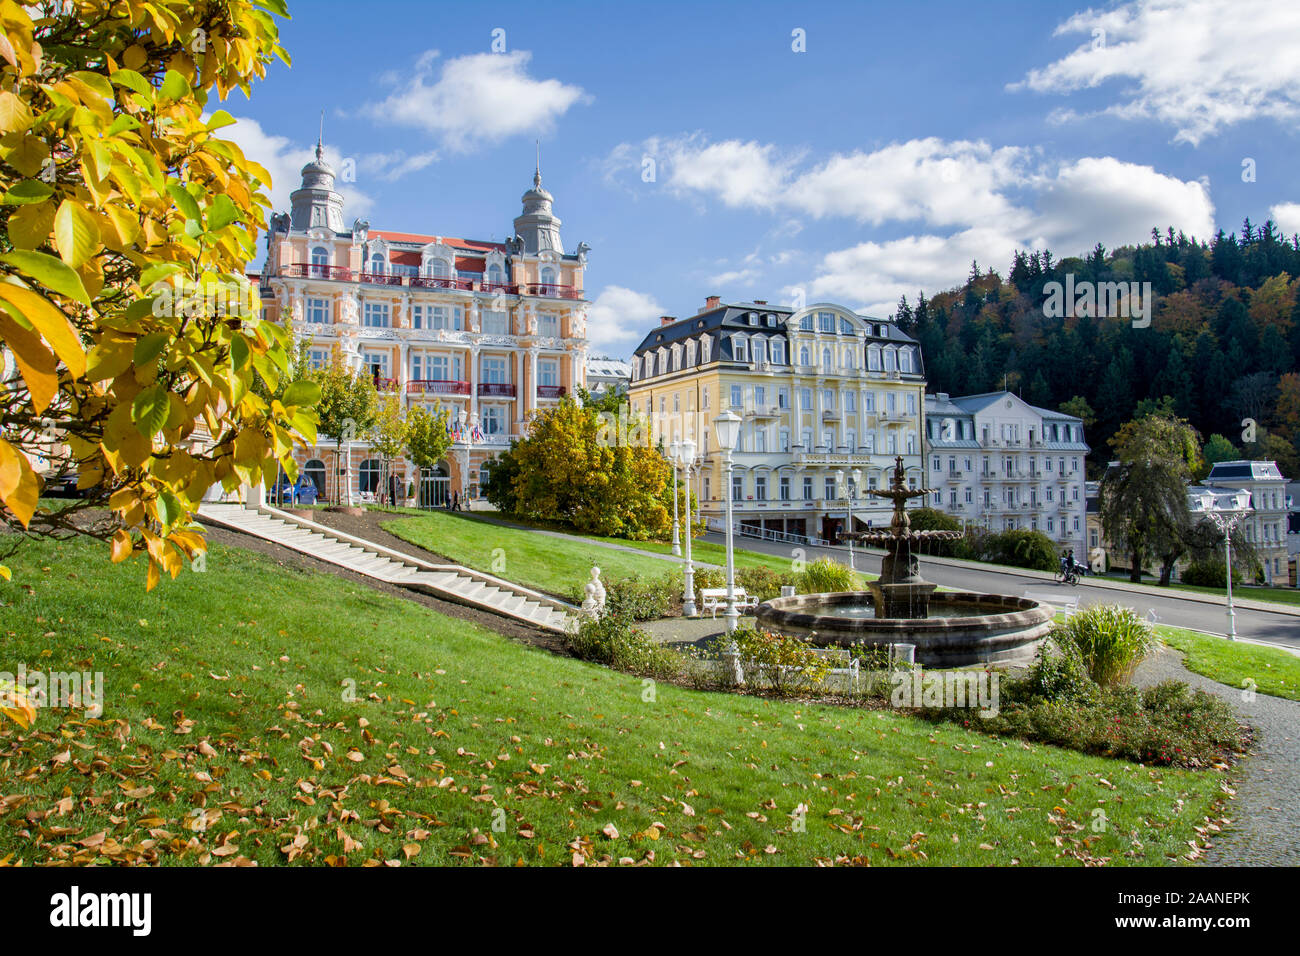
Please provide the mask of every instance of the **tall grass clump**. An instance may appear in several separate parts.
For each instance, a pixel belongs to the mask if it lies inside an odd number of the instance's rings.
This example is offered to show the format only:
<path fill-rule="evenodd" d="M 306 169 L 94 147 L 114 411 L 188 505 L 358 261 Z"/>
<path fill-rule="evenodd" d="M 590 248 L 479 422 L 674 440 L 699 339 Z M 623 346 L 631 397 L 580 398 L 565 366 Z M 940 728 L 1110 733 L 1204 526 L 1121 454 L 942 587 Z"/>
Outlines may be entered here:
<path fill-rule="evenodd" d="M 853 591 L 858 589 L 856 576 L 849 567 L 829 558 L 821 558 L 806 565 L 805 569 L 799 574 L 796 586 L 799 594 Z"/>
<path fill-rule="evenodd" d="M 1132 609 L 1115 605 L 1095 605 L 1072 614 L 1068 620 L 1054 629 L 1053 635 L 1061 645 L 1069 644 L 1077 649 L 1093 681 L 1102 686 L 1111 686 L 1127 682 L 1137 667 L 1156 644 L 1152 626 Z"/>

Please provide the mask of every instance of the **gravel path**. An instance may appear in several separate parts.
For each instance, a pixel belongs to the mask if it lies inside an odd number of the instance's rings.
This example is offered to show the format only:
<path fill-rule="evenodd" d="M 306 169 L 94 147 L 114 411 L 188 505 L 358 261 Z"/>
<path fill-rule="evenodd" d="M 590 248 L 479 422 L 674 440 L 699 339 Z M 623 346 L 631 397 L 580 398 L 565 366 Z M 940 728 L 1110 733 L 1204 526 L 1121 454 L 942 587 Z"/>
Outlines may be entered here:
<path fill-rule="evenodd" d="M 1225 809 L 1234 822 L 1206 851 L 1206 865 L 1229 866 L 1239 865 L 1300 866 L 1300 841 L 1296 840 L 1300 823 L 1300 702 L 1258 694 L 1251 701 L 1243 700 L 1243 692 L 1190 671 L 1183 664 L 1183 654 L 1165 647 L 1139 667 L 1134 682 L 1144 686 L 1175 678 L 1227 700 L 1257 732 L 1255 744 L 1239 770 L 1235 798 Z"/>

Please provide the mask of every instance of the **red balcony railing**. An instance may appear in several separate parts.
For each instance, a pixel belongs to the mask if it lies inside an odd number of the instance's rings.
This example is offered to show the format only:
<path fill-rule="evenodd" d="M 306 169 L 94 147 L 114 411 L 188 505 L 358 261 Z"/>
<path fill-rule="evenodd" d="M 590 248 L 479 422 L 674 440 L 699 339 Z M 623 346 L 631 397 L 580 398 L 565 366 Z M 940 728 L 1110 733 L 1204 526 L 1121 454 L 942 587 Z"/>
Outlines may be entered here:
<path fill-rule="evenodd" d="M 539 385 L 537 388 L 537 394 L 539 398 L 552 399 L 560 398 L 564 396 L 566 391 L 563 386 Z"/>
<path fill-rule="evenodd" d="M 393 285 L 399 286 L 403 284 L 401 275 L 367 272 L 362 272 L 359 277 L 361 282 L 370 284 Z"/>
<path fill-rule="evenodd" d="M 542 283 L 537 283 L 518 286 L 522 294 L 557 298 L 578 299 L 583 298 L 583 292 L 571 286 Z"/>
<path fill-rule="evenodd" d="M 517 295 L 519 291 L 519 287 L 513 284 L 506 283 L 482 282 L 480 285 L 480 291 L 495 293 L 499 292 L 504 294 Z"/>
<path fill-rule="evenodd" d="M 398 380 L 393 378 L 385 378 L 377 376 L 373 379 L 377 391 L 382 392 L 392 392 L 397 390 Z"/>
<path fill-rule="evenodd" d="M 282 269 L 281 274 L 290 277 L 332 279 L 336 280 L 351 281 L 353 277 L 352 270 L 344 266 L 321 265 L 306 263 L 291 263 Z"/>
<path fill-rule="evenodd" d="M 479 396 L 495 396 L 514 397 L 516 394 L 516 385 L 509 383 L 479 383 L 477 387 Z"/>
<path fill-rule="evenodd" d="M 470 395 L 470 383 L 466 381 L 446 380 L 412 380 L 407 382 L 407 392 L 413 394 L 429 394 Z"/>
<path fill-rule="evenodd" d="M 410 280 L 410 286 L 420 288 L 437 288 L 461 290 L 467 291 L 472 290 L 473 284 L 472 280 L 453 277 L 413 276 Z"/>

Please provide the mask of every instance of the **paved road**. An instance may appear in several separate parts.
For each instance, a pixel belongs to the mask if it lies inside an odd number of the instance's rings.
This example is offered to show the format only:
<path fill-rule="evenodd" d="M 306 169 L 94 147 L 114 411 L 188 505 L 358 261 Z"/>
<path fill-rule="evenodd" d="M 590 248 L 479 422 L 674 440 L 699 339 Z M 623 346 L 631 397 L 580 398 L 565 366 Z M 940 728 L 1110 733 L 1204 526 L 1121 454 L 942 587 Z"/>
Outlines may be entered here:
<path fill-rule="evenodd" d="M 1158 624 L 1188 628 L 1223 636 L 1227 630 L 1226 609 L 1222 606 L 1178 597 L 1176 591 L 1158 595 L 1093 586 L 1083 583 L 1073 587 L 1003 569 L 987 569 L 936 563 L 921 557 L 922 574 L 928 580 L 947 588 L 1032 597 L 1047 600 L 1078 596 L 1080 605 L 1100 603 L 1122 603 L 1144 614 L 1154 610 Z M 1239 637 L 1259 642 L 1280 645 L 1300 652 L 1300 617 L 1237 607 L 1236 628 Z M 735 539 L 738 548 L 791 557 L 793 546 L 746 537 Z M 858 570 L 879 573 L 882 551 L 857 549 L 855 562 Z M 822 548 L 803 546 L 807 561 L 828 555 L 842 562 L 847 562 L 847 549 L 837 547 Z M 710 533 L 705 538 L 718 544 L 724 541 L 722 534 Z"/>

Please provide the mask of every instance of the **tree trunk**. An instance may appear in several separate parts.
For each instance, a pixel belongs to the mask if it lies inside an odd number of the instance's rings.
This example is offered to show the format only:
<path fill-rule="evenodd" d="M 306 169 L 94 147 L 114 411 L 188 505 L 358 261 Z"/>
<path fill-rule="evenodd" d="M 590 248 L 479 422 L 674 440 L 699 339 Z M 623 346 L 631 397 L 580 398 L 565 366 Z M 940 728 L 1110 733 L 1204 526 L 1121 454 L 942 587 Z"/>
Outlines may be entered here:
<path fill-rule="evenodd" d="M 1177 554 L 1172 556 L 1166 556 L 1162 563 L 1161 572 L 1159 582 L 1160 586 L 1167 586 L 1171 583 L 1172 573 L 1178 557 Z"/>
<path fill-rule="evenodd" d="M 1140 583 L 1141 577 L 1141 563 L 1140 552 L 1135 551 L 1131 554 L 1130 565 L 1130 572 L 1129 579 L 1131 583 Z"/>

